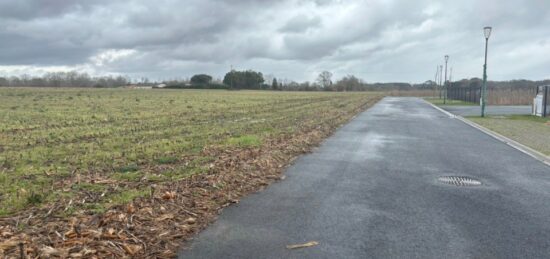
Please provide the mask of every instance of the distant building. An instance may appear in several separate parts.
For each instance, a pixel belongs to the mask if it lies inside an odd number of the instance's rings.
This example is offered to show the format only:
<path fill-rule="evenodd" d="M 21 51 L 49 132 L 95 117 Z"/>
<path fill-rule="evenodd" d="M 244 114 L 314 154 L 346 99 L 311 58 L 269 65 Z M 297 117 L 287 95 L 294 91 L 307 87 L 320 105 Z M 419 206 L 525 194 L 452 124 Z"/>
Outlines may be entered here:
<path fill-rule="evenodd" d="M 141 85 L 129 85 L 125 86 L 125 88 L 132 89 L 151 89 L 152 87 L 153 86 Z"/>

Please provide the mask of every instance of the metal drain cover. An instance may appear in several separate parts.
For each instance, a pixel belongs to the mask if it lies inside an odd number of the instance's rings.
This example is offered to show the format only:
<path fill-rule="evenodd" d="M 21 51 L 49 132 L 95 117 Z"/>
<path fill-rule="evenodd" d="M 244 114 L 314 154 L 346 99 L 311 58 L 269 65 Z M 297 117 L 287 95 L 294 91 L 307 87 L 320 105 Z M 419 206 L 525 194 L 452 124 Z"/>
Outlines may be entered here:
<path fill-rule="evenodd" d="M 481 181 L 465 176 L 444 176 L 437 179 L 441 182 L 442 182 L 446 184 L 458 186 L 477 186 L 481 185 Z"/>

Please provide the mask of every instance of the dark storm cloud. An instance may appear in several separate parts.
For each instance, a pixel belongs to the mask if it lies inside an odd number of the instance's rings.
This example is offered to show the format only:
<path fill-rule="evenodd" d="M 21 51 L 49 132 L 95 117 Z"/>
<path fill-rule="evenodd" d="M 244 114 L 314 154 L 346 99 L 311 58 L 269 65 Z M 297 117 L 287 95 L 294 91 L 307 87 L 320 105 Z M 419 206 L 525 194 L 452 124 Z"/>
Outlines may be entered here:
<path fill-rule="evenodd" d="M 61 42 L 42 42 L 42 44 L 37 44 L 34 39 L 17 34 L 7 33 L 0 32 L 0 50 L 10 50 L 8 51 L 0 51 L 0 65 L 21 64 L 37 64 L 60 65 L 72 65 L 80 63 L 89 57 L 93 52 L 93 50 L 76 47 L 70 44 L 64 44 Z"/>
<path fill-rule="evenodd" d="M 78 1 L 74 0 L 35 0 L 31 1 L 27 0 L 23 0 L 13 1 L 5 0 L 0 2 L 0 17 L 21 20 L 26 20 L 62 15 L 69 12 L 88 10 L 95 5 L 98 5 L 107 1 L 91 0 L 82 0 Z"/>
<path fill-rule="evenodd" d="M 21 65 L 30 73 L 56 66 L 86 70 L 91 73 L 120 73 L 158 78 L 175 78 L 203 72 L 219 77 L 233 65 L 238 69 L 258 69 L 267 74 L 298 80 L 312 80 L 321 70 L 331 70 L 338 76 L 352 73 L 369 81 L 421 81 L 433 78 L 436 65 L 441 63 L 443 54 L 450 54 L 455 78 L 478 76 L 483 52 L 482 27 L 488 24 L 495 28 L 490 44 L 491 75 L 499 80 L 523 77 L 537 79 L 550 77 L 548 56 L 550 52 L 550 2 L 543 0 L 525 2 L 517 0 L 458 1 L 312 0 L 255 1 L 251 0 L 155 0 L 118 1 L 96 0 L 91 1 L 47 0 L 0 1 L 0 73 L 21 72 Z"/>

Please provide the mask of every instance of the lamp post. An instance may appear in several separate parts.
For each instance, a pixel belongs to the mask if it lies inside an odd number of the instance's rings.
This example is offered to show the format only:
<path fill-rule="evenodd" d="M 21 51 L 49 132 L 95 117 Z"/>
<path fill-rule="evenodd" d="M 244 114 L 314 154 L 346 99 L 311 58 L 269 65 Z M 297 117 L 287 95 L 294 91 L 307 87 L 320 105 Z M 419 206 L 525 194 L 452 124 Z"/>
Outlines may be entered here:
<path fill-rule="evenodd" d="M 439 66 L 436 67 L 436 72 L 434 80 L 435 85 L 434 88 L 434 98 L 436 97 L 438 90 L 439 89 L 439 96 L 441 100 L 441 92 L 439 88 L 437 85 L 438 85 L 438 78 L 439 70 Z"/>
<path fill-rule="evenodd" d="M 483 76 L 483 83 L 481 97 L 481 117 L 485 117 L 485 110 L 487 94 L 487 89 L 486 83 L 487 85 L 487 60 L 488 42 L 492 29 L 492 27 L 486 26 L 488 27 L 484 27 L 484 35 L 486 40 L 485 45 L 485 59 L 483 69 L 484 69 Z"/>
<path fill-rule="evenodd" d="M 442 76 L 443 72 L 443 65 L 439 65 L 439 82 L 440 94 L 444 92 L 443 87 L 443 82 L 442 84 L 443 78 Z M 441 100 L 441 95 L 440 98 Z"/>
<path fill-rule="evenodd" d="M 445 70 L 444 87 L 444 104 L 446 104 L 447 94 L 447 65 L 449 57 L 450 56 L 446 55 L 444 56 L 445 62 Z"/>

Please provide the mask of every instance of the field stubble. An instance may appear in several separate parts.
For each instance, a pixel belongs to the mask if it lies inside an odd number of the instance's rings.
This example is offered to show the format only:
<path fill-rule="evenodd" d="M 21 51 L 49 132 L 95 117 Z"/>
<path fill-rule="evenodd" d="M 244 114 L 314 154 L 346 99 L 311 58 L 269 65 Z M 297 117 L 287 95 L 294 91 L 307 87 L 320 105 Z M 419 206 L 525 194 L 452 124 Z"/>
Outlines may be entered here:
<path fill-rule="evenodd" d="M 3 112 L 0 122 L 0 216 L 0 255 L 17 253 L 17 244 L 23 244 L 25 254 L 48 256 L 152 256 L 171 257 L 183 239 L 197 232 L 215 217 L 221 208 L 238 201 L 239 197 L 279 179 L 282 169 L 297 155 L 307 151 L 352 116 L 375 102 L 382 95 L 377 93 L 315 93 L 240 91 L 207 91 L 92 89 L 0 89 L 0 108 Z"/>

